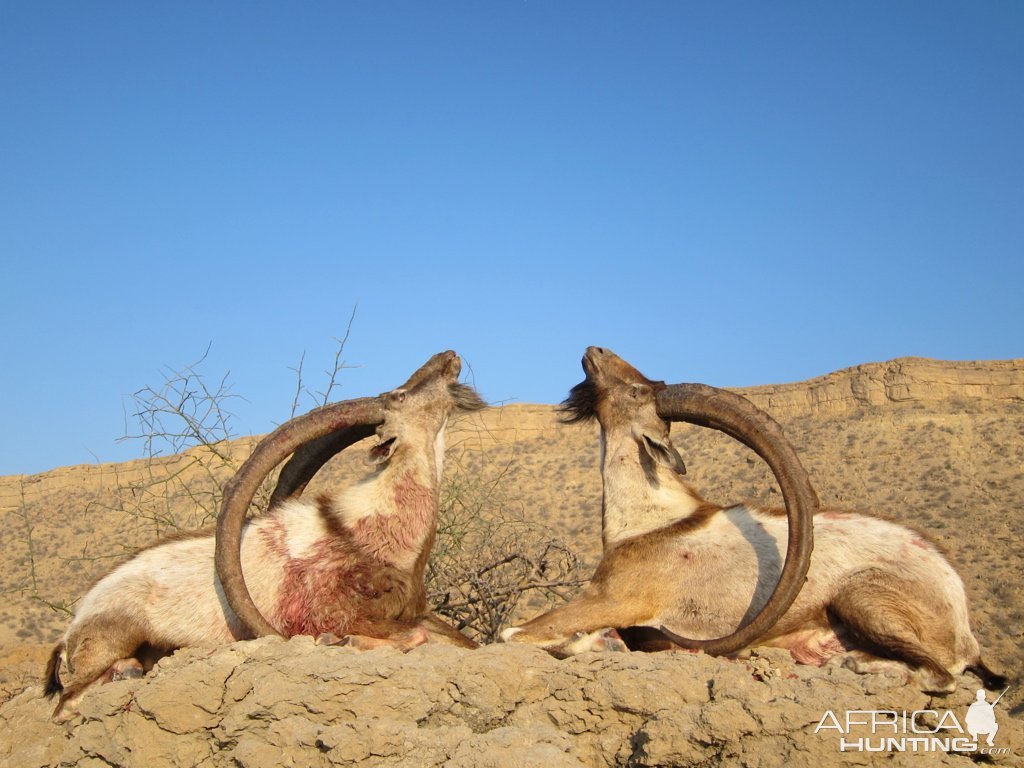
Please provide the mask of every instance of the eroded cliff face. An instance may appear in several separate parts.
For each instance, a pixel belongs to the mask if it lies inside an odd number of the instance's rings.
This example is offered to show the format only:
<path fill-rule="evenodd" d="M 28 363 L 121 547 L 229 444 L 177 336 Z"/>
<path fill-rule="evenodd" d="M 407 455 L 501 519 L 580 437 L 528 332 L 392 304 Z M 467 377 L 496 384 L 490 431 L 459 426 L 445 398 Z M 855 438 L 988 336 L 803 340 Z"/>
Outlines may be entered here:
<path fill-rule="evenodd" d="M 990 403 L 1024 403 L 1024 360 L 951 362 L 919 358 L 902 358 L 888 362 L 864 364 L 798 383 L 761 386 L 738 390 L 780 420 L 795 415 L 834 415 L 869 406 L 914 402 L 926 405 L 961 400 L 984 401 Z"/>
<path fill-rule="evenodd" d="M 1 707 L 0 762 L 12 766 L 241 766 L 249 768 L 288 766 L 456 766 L 496 768 L 519 766 L 773 766 L 874 765 L 879 755 L 848 748 L 872 733 L 864 726 L 847 733 L 848 749 L 842 753 L 837 723 L 845 724 L 847 710 L 936 711 L 951 725 L 946 709 L 961 723 L 974 696 L 973 682 L 945 699 L 932 699 L 885 676 L 860 677 L 842 668 L 795 667 L 784 652 L 766 650 L 738 662 L 693 654 L 588 654 L 562 661 L 527 646 L 493 646 L 471 651 L 427 644 L 404 655 L 390 649 L 362 652 L 314 645 L 309 637 L 289 640 L 264 639 L 213 650 L 191 649 L 163 661 L 146 679 L 109 684 L 84 700 L 80 718 L 62 726 L 48 722 L 50 705 L 28 690 Z M 971 765 L 974 752 L 950 755 L 940 750 L 921 754 L 892 752 L 889 765 Z M 996 763 L 1013 764 L 1024 745 L 1016 724 L 1004 717 Z M 937 727 L 936 715 L 925 715 L 919 727 Z"/>

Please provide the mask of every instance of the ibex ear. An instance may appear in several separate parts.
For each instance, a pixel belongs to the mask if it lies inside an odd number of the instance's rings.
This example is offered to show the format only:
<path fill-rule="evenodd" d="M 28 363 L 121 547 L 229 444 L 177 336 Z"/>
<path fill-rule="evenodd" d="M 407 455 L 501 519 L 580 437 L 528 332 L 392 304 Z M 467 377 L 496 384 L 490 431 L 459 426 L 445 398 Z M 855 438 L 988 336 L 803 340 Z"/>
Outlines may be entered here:
<path fill-rule="evenodd" d="M 631 398 L 639 399 L 649 397 L 653 395 L 653 389 L 648 385 L 641 383 L 632 383 L 629 390 Z"/>
<path fill-rule="evenodd" d="M 367 463 L 371 465 L 379 465 L 385 463 L 392 457 L 397 445 L 397 437 L 391 437 L 387 439 L 383 439 L 370 449 L 367 459 Z"/>
<path fill-rule="evenodd" d="M 634 435 L 640 445 L 655 462 L 681 475 L 687 474 L 685 464 L 674 446 L 669 439 L 658 439 L 645 432 L 637 430 Z"/>
<path fill-rule="evenodd" d="M 405 389 L 399 388 L 386 393 L 385 397 L 387 405 L 394 405 L 403 403 L 405 401 L 407 393 Z"/>

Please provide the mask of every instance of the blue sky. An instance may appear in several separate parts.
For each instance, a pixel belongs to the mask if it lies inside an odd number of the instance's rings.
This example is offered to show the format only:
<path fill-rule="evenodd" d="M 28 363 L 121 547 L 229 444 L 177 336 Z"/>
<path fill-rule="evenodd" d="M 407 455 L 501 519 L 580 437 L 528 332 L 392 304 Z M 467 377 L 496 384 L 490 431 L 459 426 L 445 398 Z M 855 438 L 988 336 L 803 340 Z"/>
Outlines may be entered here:
<path fill-rule="evenodd" d="M 799 380 L 847 366 L 908 355 L 961 359 L 1024 357 L 1024 4 L 1007 0 L 957 3 L 249 2 L 4 3 L 0 10 L 0 322 L 0 474 L 31 473 L 62 465 L 138 457 L 143 446 L 123 441 L 125 396 L 211 351 L 200 369 L 215 381 L 230 371 L 237 434 L 259 434 L 288 418 L 300 355 L 314 389 L 356 305 L 338 399 L 373 394 L 394 387 L 433 352 L 454 347 L 472 367 L 481 394 L 493 401 L 558 402 L 581 376 L 579 359 L 587 344 L 608 345 L 654 378 L 735 386 Z"/>

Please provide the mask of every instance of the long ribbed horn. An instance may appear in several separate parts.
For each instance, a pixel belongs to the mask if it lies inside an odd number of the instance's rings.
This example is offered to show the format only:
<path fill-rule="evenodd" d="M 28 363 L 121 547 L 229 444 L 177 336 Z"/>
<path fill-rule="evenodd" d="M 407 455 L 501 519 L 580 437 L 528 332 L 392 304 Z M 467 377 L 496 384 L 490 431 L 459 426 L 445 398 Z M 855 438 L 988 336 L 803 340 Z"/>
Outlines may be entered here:
<path fill-rule="evenodd" d="M 322 407 L 287 422 L 263 439 L 225 487 L 216 529 L 215 568 L 228 604 L 252 636 L 282 634 L 262 616 L 252 600 L 242 572 L 240 552 L 242 530 L 247 511 L 259 487 L 275 468 L 288 457 L 293 457 L 283 469 L 271 498 L 273 503 L 300 495 L 310 480 L 329 459 L 348 446 L 371 434 L 384 419 L 383 397 L 374 397 L 346 401 Z M 457 357 L 453 351 L 446 351 L 433 356 L 410 377 L 402 388 L 411 389 L 427 378 L 443 372 Z"/>
<path fill-rule="evenodd" d="M 260 485 L 281 462 L 303 446 L 327 437 L 338 439 L 331 443 L 332 455 L 357 439 L 357 435 L 371 434 L 378 424 L 383 423 L 383 403 L 380 397 L 344 401 L 323 407 L 283 424 L 260 442 L 252 454 L 225 487 L 216 530 L 215 566 L 227 603 L 253 637 L 281 633 L 264 618 L 253 602 L 242 573 L 240 551 L 242 530 L 247 511 Z M 291 480 L 286 482 L 290 489 L 287 493 L 273 495 L 286 497 L 303 487 L 327 459 L 320 454 L 291 468 Z"/>
<path fill-rule="evenodd" d="M 364 424 L 359 424 L 333 432 L 311 441 L 299 447 L 280 472 L 277 484 L 270 498 L 269 507 L 275 507 L 287 499 L 300 497 L 309 482 L 329 460 L 346 448 L 362 439 L 373 435 L 378 422 Z"/>
<path fill-rule="evenodd" d="M 670 421 L 683 421 L 721 431 L 749 447 L 768 464 L 780 486 L 788 518 L 788 543 L 784 567 L 772 595 L 757 615 L 730 635 L 712 640 L 697 640 L 681 637 L 664 627 L 660 628 L 672 641 L 683 647 L 703 650 L 710 654 L 724 655 L 741 650 L 765 635 L 782 617 L 797 597 L 805 581 L 813 545 L 813 516 L 818 508 L 817 496 L 797 455 L 777 422 L 744 397 L 721 389 L 699 384 L 670 385 L 659 392 L 656 401 L 659 416 Z"/>

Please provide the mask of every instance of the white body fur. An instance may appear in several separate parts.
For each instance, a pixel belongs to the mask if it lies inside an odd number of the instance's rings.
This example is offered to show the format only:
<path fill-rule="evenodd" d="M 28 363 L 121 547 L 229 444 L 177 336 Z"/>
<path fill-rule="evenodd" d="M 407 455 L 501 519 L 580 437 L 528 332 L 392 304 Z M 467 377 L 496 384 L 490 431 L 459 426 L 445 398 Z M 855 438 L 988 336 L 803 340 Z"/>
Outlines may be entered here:
<path fill-rule="evenodd" d="M 144 621 L 153 631 L 151 643 L 169 648 L 221 644 L 249 637 L 226 602 L 214 569 L 214 536 L 212 532 L 168 541 L 146 549 L 99 580 L 81 600 L 63 642 L 84 622 L 97 615 L 130 613 L 134 619 Z M 333 536 L 316 504 L 292 499 L 266 515 L 247 521 L 243 530 L 241 556 L 246 582 L 255 604 L 264 616 L 274 617 L 288 561 L 312 557 L 315 546 Z M 340 523 L 349 527 L 368 516 L 384 516 L 395 513 L 390 484 L 375 474 L 341 493 L 338 500 L 328 505 Z M 286 556 L 259 534 L 279 525 Z M 415 557 L 404 551 L 392 564 L 400 568 L 410 568 Z"/>

